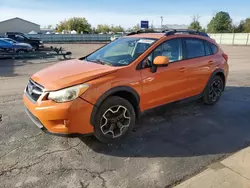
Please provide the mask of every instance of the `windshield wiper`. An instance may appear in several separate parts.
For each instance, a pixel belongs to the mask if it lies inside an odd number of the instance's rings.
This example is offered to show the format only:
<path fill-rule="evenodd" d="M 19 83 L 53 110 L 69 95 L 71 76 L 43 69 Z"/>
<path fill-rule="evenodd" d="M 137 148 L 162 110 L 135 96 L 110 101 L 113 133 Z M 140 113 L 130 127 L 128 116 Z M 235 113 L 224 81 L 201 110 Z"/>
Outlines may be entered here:
<path fill-rule="evenodd" d="M 100 64 L 104 65 L 108 65 L 112 66 L 112 64 L 99 59 L 94 60 L 90 60 L 86 58 L 84 59 L 87 61 L 88 61 Z"/>

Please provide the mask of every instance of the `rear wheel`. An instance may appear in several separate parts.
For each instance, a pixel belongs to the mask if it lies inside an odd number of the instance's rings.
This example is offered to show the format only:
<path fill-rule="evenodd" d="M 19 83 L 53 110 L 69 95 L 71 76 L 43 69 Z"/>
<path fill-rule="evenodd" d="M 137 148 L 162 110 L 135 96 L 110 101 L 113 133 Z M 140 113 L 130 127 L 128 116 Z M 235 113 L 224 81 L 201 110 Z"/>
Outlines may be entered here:
<path fill-rule="evenodd" d="M 105 100 L 101 106 L 100 107 L 95 117 L 94 134 L 98 140 L 99 139 L 102 142 L 112 142 L 125 137 L 132 130 L 135 123 L 135 111 L 133 107 L 130 102 L 123 98 L 115 96 L 112 96 Z"/>
<path fill-rule="evenodd" d="M 220 98 L 223 90 L 224 84 L 222 78 L 219 76 L 214 76 L 210 82 L 208 84 L 205 90 L 205 93 L 203 99 L 205 103 L 205 104 L 212 105 L 216 103 Z"/>

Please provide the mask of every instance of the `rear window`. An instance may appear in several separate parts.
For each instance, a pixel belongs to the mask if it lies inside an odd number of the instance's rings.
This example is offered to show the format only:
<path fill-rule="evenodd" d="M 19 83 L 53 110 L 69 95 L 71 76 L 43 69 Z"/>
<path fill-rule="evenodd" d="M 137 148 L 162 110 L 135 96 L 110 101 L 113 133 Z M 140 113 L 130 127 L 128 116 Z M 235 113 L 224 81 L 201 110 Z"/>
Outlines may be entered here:
<path fill-rule="evenodd" d="M 187 52 L 186 57 L 188 59 L 200 57 L 205 56 L 206 54 L 204 46 L 203 41 L 198 39 L 188 39 L 184 40 L 186 41 L 186 48 Z"/>
<path fill-rule="evenodd" d="M 218 49 L 217 46 L 211 43 L 210 44 L 212 51 L 213 54 L 217 53 Z"/>

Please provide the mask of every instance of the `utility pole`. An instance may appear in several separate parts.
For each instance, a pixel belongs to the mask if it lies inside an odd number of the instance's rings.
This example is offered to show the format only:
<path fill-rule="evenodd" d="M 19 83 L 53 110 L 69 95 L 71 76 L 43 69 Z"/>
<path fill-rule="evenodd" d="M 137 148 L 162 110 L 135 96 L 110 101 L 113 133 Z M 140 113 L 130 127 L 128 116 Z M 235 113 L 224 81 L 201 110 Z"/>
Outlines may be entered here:
<path fill-rule="evenodd" d="M 163 29 L 163 16 L 159 17 L 161 18 L 161 29 Z"/>

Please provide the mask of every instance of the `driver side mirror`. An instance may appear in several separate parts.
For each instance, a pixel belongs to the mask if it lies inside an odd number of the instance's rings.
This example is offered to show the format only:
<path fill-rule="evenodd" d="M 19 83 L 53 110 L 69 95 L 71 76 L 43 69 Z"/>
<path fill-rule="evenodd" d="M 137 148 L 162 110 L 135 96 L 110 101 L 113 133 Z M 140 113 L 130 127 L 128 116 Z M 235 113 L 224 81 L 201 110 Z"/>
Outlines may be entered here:
<path fill-rule="evenodd" d="M 151 67 L 151 72 L 154 73 L 157 71 L 157 67 L 160 66 L 168 66 L 169 62 L 169 58 L 165 56 L 158 56 L 154 59 L 153 64 Z"/>
<path fill-rule="evenodd" d="M 153 63 L 154 65 L 159 66 L 167 66 L 169 63 L 169 58 L 165 56 L 158 56 L 154 59 Z"/>

